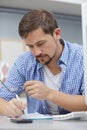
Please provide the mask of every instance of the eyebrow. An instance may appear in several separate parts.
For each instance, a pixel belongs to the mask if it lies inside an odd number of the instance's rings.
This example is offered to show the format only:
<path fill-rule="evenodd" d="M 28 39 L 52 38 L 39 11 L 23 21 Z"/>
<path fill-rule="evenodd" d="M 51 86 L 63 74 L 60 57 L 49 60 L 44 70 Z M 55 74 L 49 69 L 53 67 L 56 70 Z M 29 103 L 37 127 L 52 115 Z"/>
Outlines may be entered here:
<path fill-rule="evenodd" d="M 34 44 L 36 45 L 42 42 L 46 42 L 46 40 L 42 40 L 38 41 L 35 43 Z M 26 44 L 28 46 L 32 44 Z"/>

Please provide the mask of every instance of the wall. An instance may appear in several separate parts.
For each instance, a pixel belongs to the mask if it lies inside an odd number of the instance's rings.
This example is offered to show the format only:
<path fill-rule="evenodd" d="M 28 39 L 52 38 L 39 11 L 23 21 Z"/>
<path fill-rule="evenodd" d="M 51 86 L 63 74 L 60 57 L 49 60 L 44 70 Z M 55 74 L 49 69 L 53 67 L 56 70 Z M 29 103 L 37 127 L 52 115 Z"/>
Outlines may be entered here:
<path fill-rule="evenodd" d="M 20 38 L 18 34 L 18 25 L 20 20 L 26 11 L 22 10 L 8 9 L 1 9 L 0 12 L 0 39 L 20 39 Z M 57 19 L 59 25 L 63 31 L 63 38 L 66 40 L 70 40 L 68 41 L 82 43 L 82 37 L 81 24 L 81 20 L 80 16 L 73 16 L 60 14 L 56 13 L 56 15 L 58 19 L 58 21 Z"/>

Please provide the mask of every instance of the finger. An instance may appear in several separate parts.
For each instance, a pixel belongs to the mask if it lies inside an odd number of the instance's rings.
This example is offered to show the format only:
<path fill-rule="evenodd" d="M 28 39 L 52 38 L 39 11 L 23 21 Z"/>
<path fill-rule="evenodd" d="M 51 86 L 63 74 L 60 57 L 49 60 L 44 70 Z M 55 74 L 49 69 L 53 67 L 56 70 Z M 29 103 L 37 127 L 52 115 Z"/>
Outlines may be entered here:
<path fill-rule="evenodd" d="M 22 101 L 21 103 L 22 105 L 23 110 L 27 107 L 27 103 Z"/>
<path fill-rule="evenodd" d="M 15 113 L 18 115 L 21 115 L 22 114 L 22 110 L 14 104 L 12 103 L 10 103 L 10 105 L 12 109 L 14 112 Z"/>
<path fill-rule="evenodd" d="M 8 116 L 13 117 L 18 117 L 23 114 L 20 114 L 22 113 L 17 112 L 17 108 L 15 112 L 15 108 L 12 108 L 14 107 L 9 104 L 10 108 L 8 110 Z"/>
<path fill-rule="evenodd" d="M 30 86 L 26 87 L 25 91 L 31 93 L 32 92 L 36 92 L 40 90 L 38 86 L 39 85 L 32 85 L 34 86 Z"/>
<path fill-rule="evenodd" d="M 34 89 L 34 86 L 28 86 L 30 85 L 26 86 L 25 91 L 30 91 Z"/>
<path fill-rule="evenodd" d="M 23 101 L 20 100 L 20 101 L 16 99 L 14 102 L 14 103 L 19 109 L 19 111 L 20 109 L 23 115 L 24 113 L 24 109 L 26 108 L 27 104 Z"/>
<path fill-rule="evenodd" d="M 25 91 L 31 91 L 31 90 L 40 88 L 39 85 L 39 83 L 37 83 L 35 84 L 26 86 Z"/>
<path fill-rule="evenodd" d="M 24 85 L 25 89 L 27 86 L 31 86 L 37 83 L 39 81 L 33 80 L 31 81 L 26 81 Z"/>
<path fill-rule="evenodd" d="M 34 94 L 39 94 L 40 89 L 37 88 L 32 90 L 27 91 L 28 95 L 31 96 Z"/>
<path fill-rule="evenodd" d="M 16 115 L 10 104 L 8 103 L 7 107 L 6 108 L 6 115 L 9 117 L 15 117 Z"/>
<path fill-rule="evenodd" d="M 10 106 L 14 112 L 16 116 L 17 115 L 19 115 L 17 116 L 22 115 L 21 105 L 18 104 L 20 104 L 18 100 L 17 99 L 13 99 L 10 103 L 9 101 Z M 20 106 L 20 107 L 19 108 L 19 106 Z"/>
<path fill-rule="evenodd" d="M 29 94 L 28 95 L 32 96 L 31 95 L 35 93 L 35 92 L 34 88 L 33 90 L 29 90 L 25 91 Z"/>
<path fill-rule="evenodd" d="M 33 98 L 35 98 L 42 99 L 40 98 L 38 93 L 35 93 L 30 96 Z"/>
<path fill-rule="evenodd" d="M 21 109 L 22 105 L 21 103 L 22 101 L 15 98 L 14 98 L 13 102 L 17 107 Z"/>

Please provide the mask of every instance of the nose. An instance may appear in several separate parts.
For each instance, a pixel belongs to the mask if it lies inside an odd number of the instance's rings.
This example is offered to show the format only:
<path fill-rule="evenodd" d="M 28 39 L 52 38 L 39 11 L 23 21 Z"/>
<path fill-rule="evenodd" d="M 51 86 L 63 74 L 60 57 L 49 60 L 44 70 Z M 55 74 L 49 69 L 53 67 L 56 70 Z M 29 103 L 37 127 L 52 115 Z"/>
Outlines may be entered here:
<path fill-rule="evenodd" d="M 34 47 L 34 51 L 33 52 L 34 56 L 36 56 L 36 57 L 40 55 L 41 53 L 41 51 L 39 47 Z"/>

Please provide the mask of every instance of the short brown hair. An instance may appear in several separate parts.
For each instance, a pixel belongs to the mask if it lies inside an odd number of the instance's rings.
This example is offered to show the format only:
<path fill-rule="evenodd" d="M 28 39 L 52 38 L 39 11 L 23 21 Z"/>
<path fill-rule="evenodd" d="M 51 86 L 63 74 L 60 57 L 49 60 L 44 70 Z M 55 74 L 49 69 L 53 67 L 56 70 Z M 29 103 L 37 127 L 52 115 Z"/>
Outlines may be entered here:
<path fill-rule="evenodd" d="M 46 10 L 40 9 L 42 10 L 33 10 L 26 13 L 21 20 L 19 24 L 19 34 L 22 38 L 26 38 L 29 33 L 30 32 L 31 32 L 39 28 L 40 27 L 43 29 L 44 33 L 50 34 L 53 35 L 53 32 L 55 28 L 58 28 L 57 22 L 55 17 L 52 12 L 50 12 Z"/>

